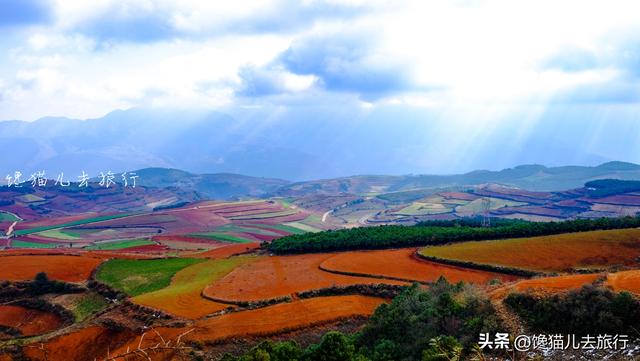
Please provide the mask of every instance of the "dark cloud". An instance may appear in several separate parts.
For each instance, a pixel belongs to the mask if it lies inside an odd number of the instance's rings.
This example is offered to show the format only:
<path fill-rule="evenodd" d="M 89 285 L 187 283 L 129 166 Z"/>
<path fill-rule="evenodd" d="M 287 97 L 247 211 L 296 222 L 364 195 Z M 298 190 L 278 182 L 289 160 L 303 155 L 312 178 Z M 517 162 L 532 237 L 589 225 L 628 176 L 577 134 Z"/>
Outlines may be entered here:
<path fill-rule="evenodd" d="M 52 19 L 52 11 L 47 2 L 43 0 L 0 0 L 0 27 L 11 27 L 49 23 Z"/>
<path fill-rule="evenodd" d="M 392 92 L 412 89 L 413 85 L 407 72 L 407 68 L 402 65 L 379 61 L 375 61 L 375 44 L 371 42 L 372 34 L 361 34 L 355 35 L 336 34 L 329 36 L 304 38 L 297 40 L 277 59 L 288 70 L 296 74 L 317 76 L 324 87 L 330 91 L 343 91 L 360 93 L 363 98 L 372 99 L 378 98 Z"/>

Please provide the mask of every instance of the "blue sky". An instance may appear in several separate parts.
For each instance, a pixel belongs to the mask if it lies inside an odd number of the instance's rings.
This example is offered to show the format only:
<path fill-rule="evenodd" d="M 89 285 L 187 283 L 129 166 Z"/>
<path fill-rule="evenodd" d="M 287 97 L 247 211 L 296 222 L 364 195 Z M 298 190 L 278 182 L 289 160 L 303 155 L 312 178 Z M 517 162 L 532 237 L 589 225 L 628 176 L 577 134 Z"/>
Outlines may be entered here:
<path fill-rule="evenodd" d="M 429 134 L 442 134 L 446 139 L 426 139 L 432 148 L 447 147 L 472 152 L 484 142 L 507 140 L 519 146 L 556 126 L 568 134 L 581 134 L 580 138 L 568 143 L 565 148 L 580 147 L 598 160 L 617 159 L 640 161 L 638 122 L 640 91 L 640 5 L 635 1 L 517 1 L 509 0 L 401 1 L 317 0 L 296 1 L 238 0 L 231 2 L 196 0 L 172 1 L 159 0 L 99 1 L 49 0 L 0 0 L 0 119 L 34 120 L 48 115 L 87 119 L 101 116 L 113 110 L 133 107 L 217 110 L 240 116 L 248 111 L 271 115 L 255 122 L 265 122 L 281 113 L 299 114 L 320 109 L 329 116 L 362 119 L 364 114 L 422 117 Z M 601 130 L 609 124 L 628 126 L 631 132 L 620 144 Z"/>

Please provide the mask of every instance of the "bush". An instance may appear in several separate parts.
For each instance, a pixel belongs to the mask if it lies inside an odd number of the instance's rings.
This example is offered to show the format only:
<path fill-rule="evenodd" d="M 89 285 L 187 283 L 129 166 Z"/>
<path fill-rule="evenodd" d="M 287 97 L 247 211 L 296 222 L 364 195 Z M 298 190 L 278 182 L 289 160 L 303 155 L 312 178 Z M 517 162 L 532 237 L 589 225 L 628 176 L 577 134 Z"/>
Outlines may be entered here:
<path fill-rule="evenodd" d="M 615 293 L 605 288 L 586 285 L 579 290 L 571 291 L 564 295 L 556 295 L 545 298 L 539 298 L 529 294 L 516 293 L 508 295 L 505 299 L 505 304 L 517 313 L 531 329 L 537 332 L 568 333 L 581 335 L 592 334 L 604 334 L 635 333 L 634 329 L 640 322 L 640 301 L 627 292 Z"/>

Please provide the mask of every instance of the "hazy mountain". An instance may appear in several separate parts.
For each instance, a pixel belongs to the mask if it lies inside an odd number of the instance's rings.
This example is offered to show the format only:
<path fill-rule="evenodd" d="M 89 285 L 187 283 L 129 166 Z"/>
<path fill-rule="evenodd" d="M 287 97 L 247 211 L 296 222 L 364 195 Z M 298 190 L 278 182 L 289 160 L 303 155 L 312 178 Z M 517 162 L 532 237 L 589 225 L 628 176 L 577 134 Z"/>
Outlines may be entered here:
<path fill-rule="evenodd" d="M 517 187 L 529 190 L 544 191 L 558 191 L 581 187 L 587 182 L 596 179 L 615 179 L 636 180 L 640 179 L 640 165 L 630 163 L 613 161 L 593 167 L 581 166 L 547 167 L 540 165 L 524 165 L 497 171 L 480 170 L 458 175 L 418 175 L 396 176 L 356 176 L 304 182 L 293 183 L 280 189 L 277 194 L 283 196 L 298 196 L 312 194 L 325 194 L 348 193 L 356 194 L 398 192 L 429 188 L 461 188 L 488 183 L 494 183 Z"/>
<path fill-rule="evenodd" d="M 194 174 L 176 169 L 154 168 L 148 168 L 135 171 L 140 180 L 139 184 L 144 186 L 165 188 L 168 187 L 174 187 L 186 191 L 194 191 L 206 198 L 213 199 L 225 199 L 258 198 L 263 197 L 274 192 L 290 182 L 278 179 L 253 177 L 241 175 L 224 173 L 214 174 Z"/>
<path fill-rule="evenodd" d="M 539 123 L 526 134 L 512 122 L 479 133 L 449 124 L 447 119 L 425 112 L 420 114 L 405 112 L 393 108 L 351 109 L 329 112 L 327 107 L 313 109 L 292 107 L 288 110 L 270 109 L 249 110 L 231 116 L 220 112 L 135 109 L 115 111 L 99 119 L 79 120 L 60 118 L 44 118 L 33 122 L 11 121 L 0 122 L 0 176 L 4 176 L 18 170 L 27 175 L 43 169 L 53 179 L 62 171 L 67 178 L 76 178 L 84 169 L 91 177 L 110 170 L 114 172 L 153 167 L 181 169 L 196 174 L 230 173 L 298 181 L 341 177 L 356 174 L 456 174 L 475 169 L 497 170 L 520 164 L 538 163 L 549 165 L 577 164 L 594 165 L 615 159 L 634 159 L 635 130 L 625 123 L 607 127 L 590 127 L 565 121 Z M 404 177 L 390 188 L 399 189 L 446 184 L 499 180 L 503 177 L 521 179 L 518 184 L 539 188 L 574 185 L 592 175 L 577 175 L 575 180 L 561 169 L 530 166 L 525 168 L 520 167 L 500 173 L 480 171 L 466 174 L 463 180 L 454 176 Z M 552 179 L 547 186 L 545 181 L 550 175 Z M 598 148 L 606 142 L 608 149 Z M 597 133 L 586 130 L 597 129 Z M 554 176 L 554 172 L 565 174 Z"/>

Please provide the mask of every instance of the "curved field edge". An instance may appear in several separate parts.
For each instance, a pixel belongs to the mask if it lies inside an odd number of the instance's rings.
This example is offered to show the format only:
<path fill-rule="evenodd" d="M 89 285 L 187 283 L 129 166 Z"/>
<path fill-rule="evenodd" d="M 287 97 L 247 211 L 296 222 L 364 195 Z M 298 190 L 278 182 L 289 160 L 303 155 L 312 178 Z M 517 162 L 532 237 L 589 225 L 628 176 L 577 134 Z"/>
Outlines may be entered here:
<path fill-rule="evenodd" d="M 147 259 L 143 260 L 129 259 L 112 259 L 105 262 L 99 266 L 95 275 L 95 279 L 115 289 L 123 292 L 130 296 L 137 296 L 142 294 L 159 290 L 170 285 L 172 277 L 179 271 L 191 265 L 205 261 L 203 259 L 187 258 L 165 258 L 161 259 Z"/>
<path fill-rule="evenodd" d="M 510 281 L 517 277 L 528 276 L 521 273 L 513 273 L 499 272 L 493 269 L 473 269 L 452 264 L 441 264 L 441 262 L 432 262 L 417 256 L 415 248 L 397 248 L 399 249 L 357 251 L 338 253 L 326 259 L 317 267 L 321 270 L 331 273 L 352 276 L 402 281 L 411 283 L 415 282 L 428 285 L 443 277 L 449 281 L 454 282 L 463 281 L 473 283 L 486 283 L 494 279 L 499 279 L 503 281 Z"/>
<path fill-rule="evenodd" d="M 519 272 L 536 274 L 569 271 L 597 271 L 614 266 L 637 266 L 637 258 L 640 254 L 640 229 L 621 229 L 619 230 L 604 230 L 535 237 L 463 242 L 422 248 L 417 254 L 422 257 L 431 261 L 458 265 L 463 267 L 489 269 L 505 272 Z"/>
<path fill-rule="evenodd" d="M 157 291 L 149 292 L 135 297 L 131 300 L 136 303 L 162 310 L 171 314 L 188 318 L 198 318 L 227 308 L 230 305 L 212 301 L 202 297 L 201 292 L 208 284 L 212 283 L 226 275 L 238 266 L 255 261 L 258 256 L 240 256 L 223 259 L 209 260 L 188 266 L 177 272 L 172 278 L 170 285 Z"/>
<path fill-rule="evenodd" d="M 538 272 L 525 269 L 487 264 L 476 263 L 467 261 L 462 261 L 430 256 L 424 255 L 419 250 L 414 253 L 416 257 L 428 262 L 440 263 L 441 264 L 458 267 L 477 270 L 504 274 L 522 277 L 530 277 L 548 275 L 553 275 L 549 273 Z"/>

